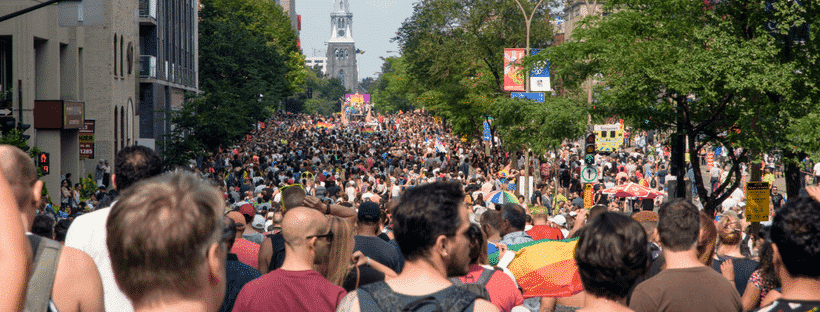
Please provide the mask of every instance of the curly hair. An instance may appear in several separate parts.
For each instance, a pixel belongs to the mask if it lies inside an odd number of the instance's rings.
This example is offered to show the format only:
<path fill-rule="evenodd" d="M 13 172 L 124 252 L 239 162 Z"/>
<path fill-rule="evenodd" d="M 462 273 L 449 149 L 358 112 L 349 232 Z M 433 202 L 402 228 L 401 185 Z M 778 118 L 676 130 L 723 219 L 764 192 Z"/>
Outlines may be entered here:
<path fill-rule="evenodd" d="M 777 247 L 785 268 L 794 277 L 816 278 L 820 277 L 820 266 L 816 265 L 820 262 L 820 202 L 816 201 L 809 197 L 798 197 L 788 202 L 774 217 L 771 232 L 772 241 Z"/>
<path fill-rule="evenodd" d="M 437 238 L 441 235 L 452 237 L 461 225 L 459 211 L 465 195 L 459 183 L 441 182 L 436 182 L 407 189 L 401 197 L 394 213 L 394 236 L 406 260 L 411 261 L 418 259 L 426 255 L 429 248 L 434 245 Z"/>
<path fill-rule="evenodd" d="M 627 296 L 630 289 L 638 278 L 643 275 L 648 267 L 650 258 L 646 233 L 641 225 L 629 217 L 614 212 L 604 212 L 597 217 L 589 224 L 580 230 L 579 239 L 575 255 L 575 260 L 578 266 L 580 276 L 585 290 L 596 296 L 614 300 L 618 300 Z"/>

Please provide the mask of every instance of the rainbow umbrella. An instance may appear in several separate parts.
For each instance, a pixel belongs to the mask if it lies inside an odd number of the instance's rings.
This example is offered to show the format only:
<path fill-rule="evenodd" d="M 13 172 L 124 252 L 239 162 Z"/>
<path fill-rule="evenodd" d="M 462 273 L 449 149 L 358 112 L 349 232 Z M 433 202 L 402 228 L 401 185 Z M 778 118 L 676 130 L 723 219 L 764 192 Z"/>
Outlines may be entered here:
<path fill-rule="evenodd" d="M 578 241 L 578 237 L 573 239 L 555 240 L 546 239 L 508 246 L 510 252 L 515 252 L 515 257 L 507 268 L 512 272 L 523 291 L 524 298 L 541 297 L 567 297 L 581 292 L 583 287 L 574 258 L 574 254 Z M 489 262 L 494 265 L 498 263 L 499 252 L 495 252 L 489 256 Z"/>
<path fill-rule="evenodd" d="M 487 194 L 486 199 L 490 202 L 497 204 L 501 204 L 512 203 L 518 204 L 519 202 L 517 198 L 514 194 L 507 191 L 495 191 Z"/>
<path fill-rule="evenodd" d="M 500 171 L 499 170 L 498 175 L 502 177 L 506 177 L 509 176 L 510 172 L 505 169 Z"/>

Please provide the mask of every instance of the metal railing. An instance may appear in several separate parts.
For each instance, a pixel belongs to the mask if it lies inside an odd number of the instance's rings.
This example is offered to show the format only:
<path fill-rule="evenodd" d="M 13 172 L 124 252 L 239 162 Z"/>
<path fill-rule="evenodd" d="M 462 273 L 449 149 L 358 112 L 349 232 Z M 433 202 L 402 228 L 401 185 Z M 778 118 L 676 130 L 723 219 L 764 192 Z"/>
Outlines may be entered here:
<path fill-rule="evenodd" d="M 147 55 L 140 55 L 140 78 L 157 78 L 157 60 L 155 56 Z"/>

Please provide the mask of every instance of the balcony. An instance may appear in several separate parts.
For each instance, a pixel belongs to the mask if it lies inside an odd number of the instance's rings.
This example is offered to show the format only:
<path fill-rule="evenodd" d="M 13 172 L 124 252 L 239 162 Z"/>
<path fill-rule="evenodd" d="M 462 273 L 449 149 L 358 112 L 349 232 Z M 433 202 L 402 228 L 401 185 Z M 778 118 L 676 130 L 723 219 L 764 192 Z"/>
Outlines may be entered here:
<path fill-rule="evenodd" d="M 140 55 L 140 78 L 150 78 L 154 79 L 157 78 L 157 72 L 156 68 L 157 64 L 157 60 L 155 56 L 147 55 Z"/>
<path fill-rule="evenodd" d="M 157 14 L 157 0 L 139 0 L 139 12 L 140 22 L 139 20 L 140 25 L 151 25 L 156 26 Z"/>

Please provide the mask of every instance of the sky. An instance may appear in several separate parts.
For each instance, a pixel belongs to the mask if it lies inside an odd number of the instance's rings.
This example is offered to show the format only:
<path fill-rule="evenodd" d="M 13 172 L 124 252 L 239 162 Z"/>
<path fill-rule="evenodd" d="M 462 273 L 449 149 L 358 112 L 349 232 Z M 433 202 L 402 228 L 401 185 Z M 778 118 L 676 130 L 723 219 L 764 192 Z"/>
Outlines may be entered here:
<path fill-rule="evenodd" d="M 353 27 L 352 32 L 356 48 L 366 53 L 357 55 L 359 71 L 359 80 L 369 77 L 376 77 L 381 70 L 382 61 L 380 57 L 398 56 L 398 53 L 390 53 L 386 51 L 398 51 L 397 43 L 390 42 L 404 21 L 412 15 L 414 0 L 349 0 L 350 10 L 353 15 Z M 333 5 L 333 0 L 296 0 L 296 13 L 302 16 L 302 29 L 300 35 L 302 51 L 307 57 L 320 56 L 326 56 L 326 47 L 325 42 L 331 38 L 330 29 L 331 25 L 330 15 Z"/>

